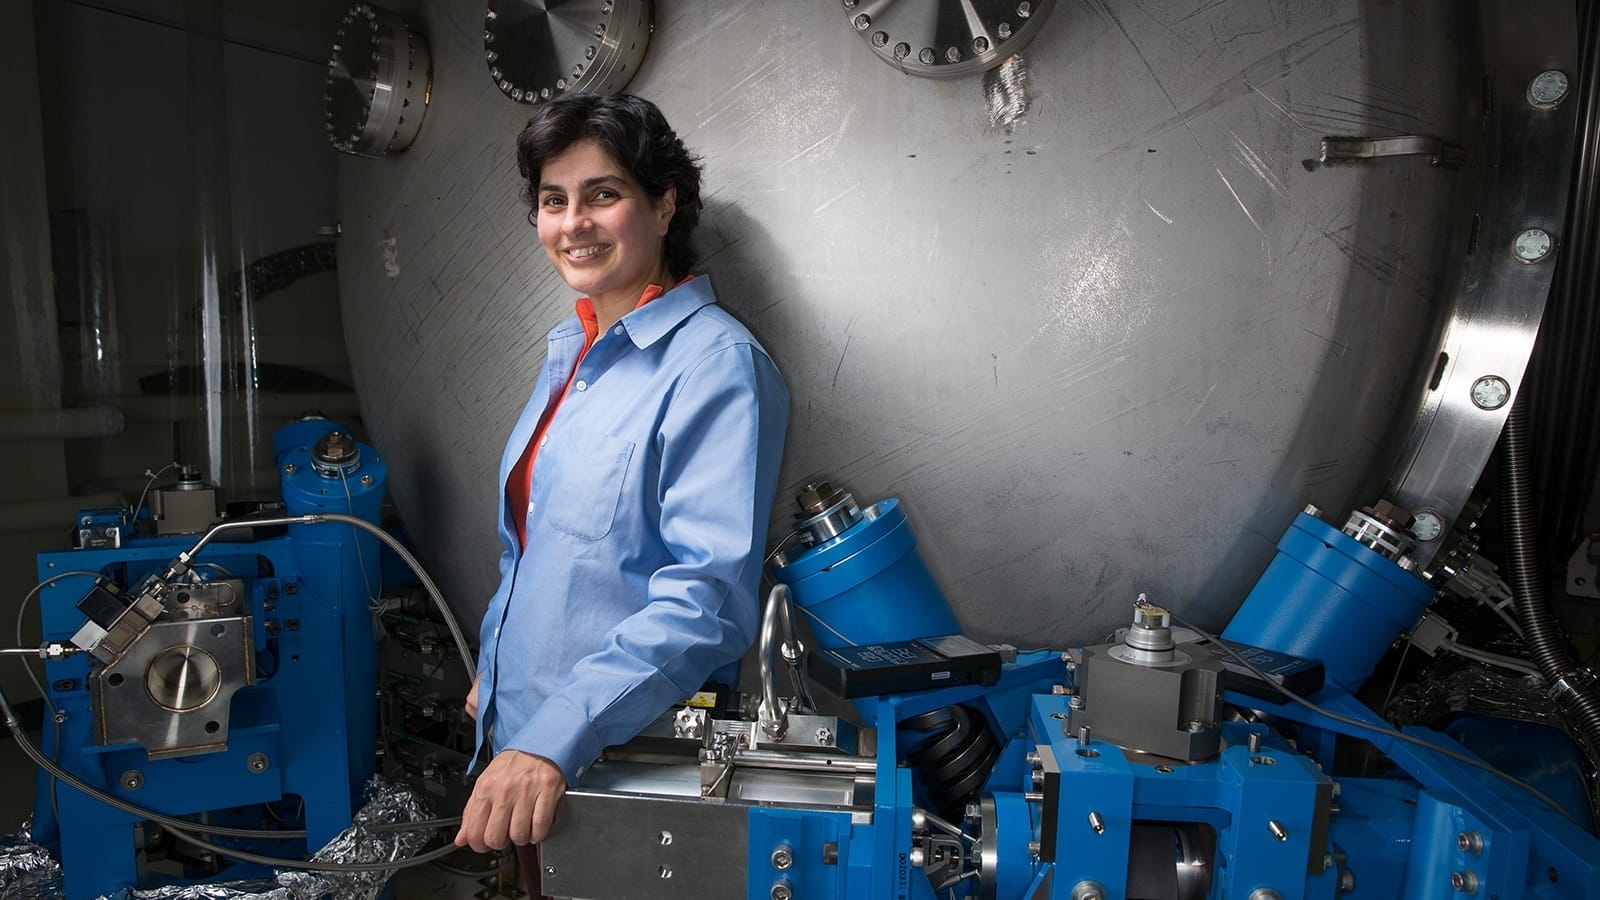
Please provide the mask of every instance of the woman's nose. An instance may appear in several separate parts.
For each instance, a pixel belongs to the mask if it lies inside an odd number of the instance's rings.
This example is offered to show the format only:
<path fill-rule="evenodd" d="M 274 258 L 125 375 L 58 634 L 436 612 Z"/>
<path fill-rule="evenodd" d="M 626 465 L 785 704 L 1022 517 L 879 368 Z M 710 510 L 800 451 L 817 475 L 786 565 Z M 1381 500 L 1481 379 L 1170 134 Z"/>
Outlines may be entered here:
<path fill-rule="evenodd" d="M 588 210 L 584 207 L 574 205 L 568 208 L 567 213 L 563 220 L 562 225 L 564 231 L 570 234 L 581 233 L 588 230 L 592 227 L 592 220 Z"/>

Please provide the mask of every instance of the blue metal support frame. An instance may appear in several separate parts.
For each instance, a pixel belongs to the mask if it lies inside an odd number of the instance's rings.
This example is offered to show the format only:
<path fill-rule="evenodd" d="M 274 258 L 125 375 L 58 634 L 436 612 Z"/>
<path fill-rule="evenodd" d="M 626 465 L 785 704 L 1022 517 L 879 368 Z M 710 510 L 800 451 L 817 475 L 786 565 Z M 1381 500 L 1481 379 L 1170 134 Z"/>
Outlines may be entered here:
<path fill-rule="evenodd" d="M 258 683 L 239 689 L 232 702 L 226 750 L 152 761 L 141 744 L 96 745 L 88 654 L 46 664 L 48 697 L 63 717 L 59 729 L 44 729 L 43 751 L 90 784 L 139 806 L 177 817 L 211 812 L 237 826 L 271 828 L 260 806 L 296 796 L 303 804 L 304 840 L 252 842 L 251 849 L 295 855 L 322 845 L 348 827 L 364 786 L 375 770 L 376 651 L 367 599 L 378 590 L 379 545 L 376 538 L 347 524 L 297 525 L 258 537 L 244 530 L 223 534 L 193 558 L 194 570 L 208 578 L 218 576 L 213 566 L 245 581 L 244 613 L 252 617 Z M 133 833 L 138 819 L 41 774 L 36 790 L 34 836 L 43 844 L 59 844 L 68 900 L 89 900 L 141 882 Z M 349 512 L 376 523 L 385 483 L 385 463 L 371 448 L 363 447 L 362 468 L 345 479 L 327 479 L 312 470 L 309 446 L 294 443 L 281 449 L 280 463 L 291 462 L 282 480 L 290 514 L 324 511 Z M 133 539 L 121 548 L 67 550 L 39 555 L 40 580 L 74 569 L 101 573 L 129 589 L 194 545 L 197 535 Z M 89 576 L 70 576 L 40 590 L 40 610 L 46 641 L 68 641 L 85 619 L 74 605 L 95 583 Z M 264 872 L 241 864 L 228 871 L 228 878 Z M 313 437 L 326 433 L 332 423 L 321 423 Z"/>

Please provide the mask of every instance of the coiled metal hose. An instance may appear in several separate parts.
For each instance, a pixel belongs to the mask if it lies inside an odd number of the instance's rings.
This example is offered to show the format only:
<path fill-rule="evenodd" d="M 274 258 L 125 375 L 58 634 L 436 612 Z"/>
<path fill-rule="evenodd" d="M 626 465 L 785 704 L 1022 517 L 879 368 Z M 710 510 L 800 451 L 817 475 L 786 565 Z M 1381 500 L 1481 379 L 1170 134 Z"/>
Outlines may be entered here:
<path fill-rule="evenodd" d="M 1507 578 L 1515 596 L 1516 616 L 1533 659 L 1548 683 L 1551 698 L 1567 717 L 1592 764 L 1600 764 L 1600 697 L 1596 696 L 1592 674 L 1571 657 L 1566 638 L 1549 605 L 1536 552 L 1531 492 L 1529 484 L 1526 440 L 1527 418 L 1525 394 L 1518 395 L 1500 438 L 1501 462 L 1499 488 L 1505 527 Z"/>

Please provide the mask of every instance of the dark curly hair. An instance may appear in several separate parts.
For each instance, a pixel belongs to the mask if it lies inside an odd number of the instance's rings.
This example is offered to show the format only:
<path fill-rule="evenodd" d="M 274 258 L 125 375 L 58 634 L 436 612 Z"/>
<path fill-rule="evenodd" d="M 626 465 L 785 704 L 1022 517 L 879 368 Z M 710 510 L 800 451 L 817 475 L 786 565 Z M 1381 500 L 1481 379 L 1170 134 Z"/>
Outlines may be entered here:
<path fill-rule="evenodd" d="M 524 197 L 536 210 L 542 165 L 582 139 L 592 139 L 622 165 L 653 199 L 662 197 L 671 188 L 676 188 L 676 209 L 664 240 L 664 262 L 675 280 L 686 277 L 699 257 L 690 242 L 703 206 L 700 195 L 701 171 L 698 158 L 690 153 L 654 104 L 635 95 L 567 94 L 542 104 L 518 136 L 516 144 L 519 172 L 526 181 Z"/>

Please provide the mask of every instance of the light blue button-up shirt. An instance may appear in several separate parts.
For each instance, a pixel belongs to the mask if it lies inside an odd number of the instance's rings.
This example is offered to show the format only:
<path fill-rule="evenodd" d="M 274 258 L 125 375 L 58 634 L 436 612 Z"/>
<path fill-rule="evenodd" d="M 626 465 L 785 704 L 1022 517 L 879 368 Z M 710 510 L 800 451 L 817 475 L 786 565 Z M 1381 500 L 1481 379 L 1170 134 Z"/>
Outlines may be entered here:
<path fill-rule="evenodd" d="M 549 758 L 572 783 L 605 746 L 625 742 L 670 706 L 694 694 L 712 673 L 735 665 L 752 643 L 758 626 L 760 568 L 788 419 L 789 393 L 773 361 L 746 329 L 716 304 L 709 278 L 701 276 L 628 313 L 598 338 L 573 371 L 586 337 L 575 315 L 549 332 L 546 361 L 531 398 L 509 438 L 499 470 L 500 586 L 489 603 L 480 633 L 478 742 L 492 728 L 494 751 L 514 749 Z M 504 486 L 545 411 L 558 401 L 570 375 L 571 386 L 549 425 L 534 464 L 527 508 L 509 510 Z M 527 550 L 518 546 L 514 515 L 526 516 Z"/>

